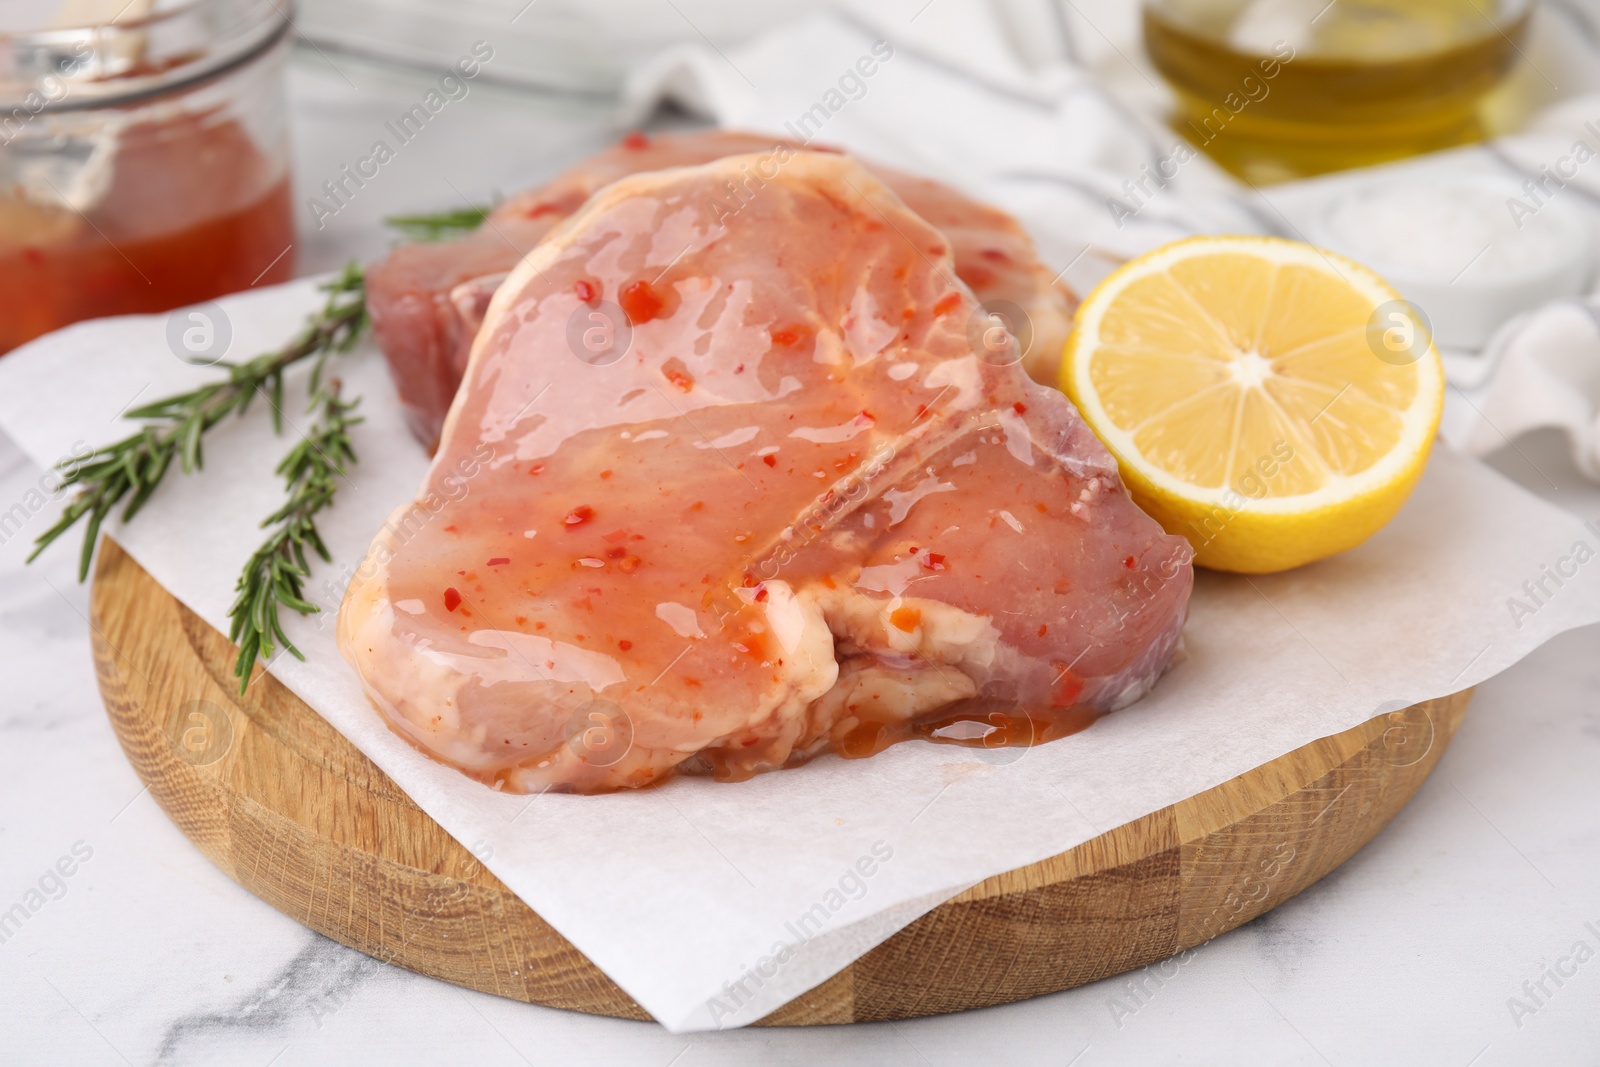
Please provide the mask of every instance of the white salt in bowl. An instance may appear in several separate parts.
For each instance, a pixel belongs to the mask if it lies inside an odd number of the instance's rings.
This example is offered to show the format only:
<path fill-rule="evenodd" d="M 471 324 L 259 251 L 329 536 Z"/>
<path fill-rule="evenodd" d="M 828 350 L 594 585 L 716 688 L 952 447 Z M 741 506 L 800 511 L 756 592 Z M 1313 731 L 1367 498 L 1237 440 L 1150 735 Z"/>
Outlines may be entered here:
<path fill-rule="evenodd" d="M 1365 179 L 1339 189 L 1315 215 L 1309 235 L 1313 242 L 1346 255 L 1378 272 L 1427 317 L 1439 347 L 1479 350 L 1497 328 L 1513 316 L 1552 299 L 1581 293 L 1590 271 L 1592 232 L 1589 219 L 1570 202 L 1579 194 L 1569 188 L 1534 197 L 1517 181 L 1492 174 L 1440 172 Z"/>

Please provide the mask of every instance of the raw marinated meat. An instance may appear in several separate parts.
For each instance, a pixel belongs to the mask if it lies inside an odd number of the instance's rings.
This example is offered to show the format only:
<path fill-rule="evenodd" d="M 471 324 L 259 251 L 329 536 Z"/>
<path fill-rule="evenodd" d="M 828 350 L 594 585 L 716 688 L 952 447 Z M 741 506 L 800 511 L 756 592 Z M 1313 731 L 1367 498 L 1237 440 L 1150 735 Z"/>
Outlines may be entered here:
<path fill-rule="evenodd" d="M 413 434 L 432 448 L 465 368 L 470 346 L 490 297 L 502 279 L 554 226 L 572 214 L 598 189 L 629 174 L 708 162 L 725 156 L 800 148 L 796 143 L 750 133 L 710 131 L 653 137 L 635 134 L 536 189 L 509 198 L 474 232 L 456 241 L 401 246 L 369 269 L 367 285 L 376 338 L 390 364 Z M 974 201 L 944 184 L 880 166 L 868 165 L 914 211 L 945 233 L 954 252 L 956 274 L 1024 340 L 1024 365 L 1036 379 L 1052 385 L 1076 299 L 1039 260 L 1028 235 L 1012 216 Z M 748 176 L 735 174 L 730 180 L 742 183 Z"/>
<path fill-rule="evenodd" d="M 1133 505 L 1108 454 L 1061 392 L 1039 385 L 968 333 L 976 299 L 952 271 L 951 242 L 848 156 L 791 151 L 637 175 L 608 186 L 535 250 L 496 291 L 425 485 L 379 532 L 340 609 L 339 644 L 390 725 L 423 750 L 500 789 L 592 792 L 646 786 L 681 770 L 733 781 L 832 751 L 862 757 L 908 737 L 992 746 L 1057 738 L 1144 694 L 1173 658 L 1192 585 L 1191 550 Z M 763 181 L 732 211 L 725 183 L 758 166 Z"/>

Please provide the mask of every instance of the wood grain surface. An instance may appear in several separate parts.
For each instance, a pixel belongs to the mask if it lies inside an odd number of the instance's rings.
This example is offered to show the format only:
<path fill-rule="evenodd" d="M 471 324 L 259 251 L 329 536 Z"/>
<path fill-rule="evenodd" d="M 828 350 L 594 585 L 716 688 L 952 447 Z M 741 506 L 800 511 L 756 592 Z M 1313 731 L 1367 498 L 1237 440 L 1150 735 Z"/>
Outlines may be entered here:
<path fill-rule="evenodd" d="M 518 1000 L 591 1013 L 647 1020 L 644 1010 L 500 882 L 323 719 L 267 675 L 237 698 L 230 642 L 174 599 L 109 538 L 101 544 L 90 608 L 95 664 L 108 714 L 132 766 L 173 821 L 226 874 L 288 916 L 370 956 L 446 981 Z M 923 916 L 832 978 L 773 1012 L 764 1024 L 795 1025 L 894 1019 L 997 1004 L 1072 987 L 1159 961 L 1254 918 L 1311 885 L 1366 843 L 1399 811 L 1432 769 L 1462 718 L 1470 694 L 1464 692 L 1378 717 L 1359 727 L 1312 743 L 1239 777 L 1041 862 L 993 876 Z"/>

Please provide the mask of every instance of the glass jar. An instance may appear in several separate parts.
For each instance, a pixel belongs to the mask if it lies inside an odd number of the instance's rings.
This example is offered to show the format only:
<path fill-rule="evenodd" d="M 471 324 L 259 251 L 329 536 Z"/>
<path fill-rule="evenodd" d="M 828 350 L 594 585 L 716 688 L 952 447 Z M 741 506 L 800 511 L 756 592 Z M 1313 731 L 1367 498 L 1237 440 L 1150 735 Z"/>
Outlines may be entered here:
<path fill-rule="evenodd" d="M 1383 162 L 1479 140 L 1491 132 L 1484 120 L 1489 96 L 1519 56 L 1534 0 L 1143 0 L 1143 21 L 1146 52 L 1177 95 L 1174 129 L 1230 171 L 1253 182 L 1276 181 Z"/>
<path fill-rule="evenodd" d="M 109 24 L 0 32 L 0 353 L 71 322 L 98 316 L 161 311 L 292 276 L 294 255 L 283 72 L 289 41 L 289 14 L 273 0 L 191 0 L 164 9 L 148 0 L 133 0 Z"/>

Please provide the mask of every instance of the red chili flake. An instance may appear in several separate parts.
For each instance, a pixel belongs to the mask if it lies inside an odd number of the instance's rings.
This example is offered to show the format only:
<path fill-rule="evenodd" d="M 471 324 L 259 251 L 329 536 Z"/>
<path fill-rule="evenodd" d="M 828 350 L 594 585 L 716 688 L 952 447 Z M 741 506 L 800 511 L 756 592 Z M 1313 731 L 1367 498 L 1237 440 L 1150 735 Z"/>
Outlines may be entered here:
<path fill-rule="evenodd" d="M 1044 514 L 1048 514 L 1048 507 L 1042 502 L 1036 502 L 1035 507 L 1037 511 Z"/>
<path fill-rule="evenodd" d="M 698 511 L 702 509 L 704 505 L 704 502 L 698 500 L 689 506 L 688 511 Z"/>
<path fill-rule="evenodd" d="M 1027 410 L 1027 406 L 1022 402 L 1018 401 L 1012 405 L 1015 412 L 1019 414 L 1025 414 Z"/>
<path fill-rule="evenodd" d="M 959 292 L 952 291 L 941 298 L 935 304 L 933 310 L 935 316 L 942 316 L 956 309 L 962 300 Z"/>
<path fill-rule="evenodd" d="M 776 457 L 772 454 L 769 454 L 762 457 L 763 462 L 770 467 L 776 467 L 777 463 Z"/>
<path fill-rule="evenodd" d="M 941 554 L 929 552 L 926 556 L 923 561 L 924 568 L 935 571 L 941 571 L 947 569 L 945 565 L 945 557 Z"/>
<path fill-rule="evenodd" d="M 626 639 L 618 641 L 618 648 L 622 651 L 629 651 L 633 646 L 631 641 Z"/>
<path fill-rule="evenodd" d="M 522 210 L 522 214 L 528 218 L 538 218 L 545 215 L 561 211 L 560 205 L 549 202 L 540 202 Z"/>
<path fill-rule="evenodd" d="M 525 625 L 527 621 L 527 617 L 518 615 L 520 616 L 515 616 L 514 621 L 517 625 Z"/>
<path fill-rule="evenodd" d="M 486 565 L 492 567 L 494 566 L 507 565 L 512 561 L 507 557 L 496 557 L 488 560 Z"/>
<path fill-rule="evenodd" d="M 574 283 L 574 291 L 580 300 L 587 304 L 593 304 L 598 298 L 600 293 L 598 284 L 581 278 Z"/>
<path fill-rule="evenodd" d="M 693 378 L 687 371 L 676 366 L 663 366 L 663 373 L 671 383 L 681 391 L 688 392 L 692 390 L 695 383 Z"/>
<path fill-rule="evenodd" d="M 757 602 L 765 602 L 768 598 L 768 591 L 765 586 L 760 587 L 754 595 L 754 600 Z"/>
<path fill-rule="evenodd" d="M 758 743 L 760 739 L 759 737 L 752 737 L 741 742 L 741 747 L 750 747 Z M 742 647 L 740 651 L 745 651 Z"/>
<path fill-rule="evenodd" d="M 990 249 L 984 249 L 979 253 L 983 258 L 993 262 L 1009 262 L 1010 258 L 1003 250 L 988 248 Z"/>
<path fill-rule="evenodd" d="M 621 291 L 619 303 L 631 323 L 637 325 L 647 322 L 655 318 L 663 309 L 665 301 L 648 281 L 640 280 L 625 286 Z"/>
<path fill-rule="evenodd" d="M 1043 623 L 1038 629 L 1037 636 L 1042 637 L 1046 636 L 1049 627 Z"/>
<path fill-rule="evenodd" d="M 592 507 L 584 505 L 575 508 L 564 518 L 564 524 L 568 526 L 574 526 L 582 524 L 592 519 L 594 514 Z"/>
<path fill-rule="evenodd" d="M 1053 590 L 1056 595 L 1066 595 L 1070 590 L 1070 584 L 1063 580 L 1056 583 Z"/>
<path fill-rule="evenodd" d="M 531 467 L 528 472 L 530 476 L 536 476 L 540 474 L 545 470 L 544 465 L 539 464 Z"/>
<path fill-rule="evenodd" d="M 608 543 L 613 544 L 617 544 L 626 540 L 628 536 L 627 532 L 623 529 L 619 529 L 603 535 L 601 539 Z"/>
<path fill-rule="evenodd" d="M 607 480 L 612 476 L 613 472 L 608 469 L 600 471 L 599 478 L 602 480 Z"/>
<path fill-rule="evenodd" d="M 643 132 L 635 130 L 629 133 L 621 141 L 622 146 L 631 150 L 641 150 L 649 146 L 649 139 Z"/>
<path fill-rule="evenodd" d="M 1123 560 L 1123 565 L 1128 569 L 1134 569 L 1136 565 L 1135 557 L 1130 555 Z"/>
<path fill-rule="evenodd" d="M 613 559 L 620 559 L 627 555 L 626 547 L 616 546 L 606 549 L 605 554 L 606 558 Z"/>
<path fill-rule="evenodd" d="M 811 331 L 804 324 L 786 324 L 770 332 L 770 337 L 773 344 L 788 347 L 796 347 L 810 336 Z"/>
<path fill-rule="evenodd" d="M 1073 672 L 1069 665 L 1057 663 L 1053 666 L 1058 672 L 1051 691 L 1051 704 L 1055 707 L 1069 707 L 1073 705 L 1084 688 L 1084 680 Z"/>
<path fill-rule="evenodd" d="M 921 613 L 918 608 L 903 606 L 891 612 L 890 621 L 895 627 L 903 632 L 910 632 L 916 629 L 921 620 Z"/>
<path fill-rule="evenodd" d="M 451 612 L 455 612 L 462 602 L 462 595 L 453 587 L 449 587 L 444 592 L 443 601 L 447 611 Z"/>
<path fill-rule="evenodd" d="M 618 564 L 619 569 L 624 573 L 633 573 L 640 566 L 642 562 L 638 556 L 634 555 L 627 555 L 620 560 Z"/>
<path fill-rule="evenodd" d="M 445 526 L 444 531 L 453 533 L 458 532 L 457 526 L 453 524 Z"/>
<path fill-rule="evenodd" d="M 928 410 L 927 406 L 924 404 L 919 404 L 916 413 L 914 421 L 919 421 L 927 414 Z"/>

